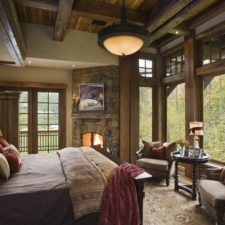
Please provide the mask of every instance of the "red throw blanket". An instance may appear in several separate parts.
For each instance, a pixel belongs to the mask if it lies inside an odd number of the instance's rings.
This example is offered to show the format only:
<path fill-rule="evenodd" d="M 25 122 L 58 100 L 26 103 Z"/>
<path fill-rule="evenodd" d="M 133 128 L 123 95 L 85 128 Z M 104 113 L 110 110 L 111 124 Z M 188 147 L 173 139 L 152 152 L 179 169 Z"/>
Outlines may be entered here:
<path fill-rule="evenodd" d="M 134 177 L 145 171 L 135 165 L 126 163 L 114 169 L 112 175 L 104 192 L 102 203 L 100 210 L 100 216 L 99 225 L 138 225 L 142 222 L 140 220 L 140 215 L 139 211 L 137 194 L 136 190 Z"/>

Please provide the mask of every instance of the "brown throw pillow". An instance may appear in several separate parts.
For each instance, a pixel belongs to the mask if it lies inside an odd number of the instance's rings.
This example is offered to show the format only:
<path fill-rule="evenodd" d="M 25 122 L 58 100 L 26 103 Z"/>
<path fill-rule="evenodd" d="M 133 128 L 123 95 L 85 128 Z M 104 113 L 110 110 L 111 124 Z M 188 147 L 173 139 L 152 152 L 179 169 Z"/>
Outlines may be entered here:
<path fill-rule="evenodd" d="M 151 150 L 152 154 L 152 158 L 159 159 L 164 159 L 165 158 L 164 154 L 165 150 L 164 152 L 165 148 L 162 146 L 160 147 L 152 147 L 152 152 Z"/>
<path fill-rule="evenodd" d="M 0 140 L 0 144 L 3 146 L 1 147 L 5 147 L 9 146 L 9 144 L 1 135 Z"/>
<path fill-rule="evenodd" d="M 142 150 L 143 154 L 143 155 L 144 158 L 148 158 L 152 157 L 152 147 L 160 147 L 160 143 L 159 141 L 155 142 L 150 142 L 142 140 L 142 142 L 144 145 Z"/>
<path fill-rule="evenodd" d="M 14 173 L 18 172 L 20 167 L 20 160 L 21 162 L 20 158 L 16 152 L 10 149 L 6 149 L 8 150 L 4 150 L 4 155 L 6 158 L 10 167 L 11 172 Z"/>

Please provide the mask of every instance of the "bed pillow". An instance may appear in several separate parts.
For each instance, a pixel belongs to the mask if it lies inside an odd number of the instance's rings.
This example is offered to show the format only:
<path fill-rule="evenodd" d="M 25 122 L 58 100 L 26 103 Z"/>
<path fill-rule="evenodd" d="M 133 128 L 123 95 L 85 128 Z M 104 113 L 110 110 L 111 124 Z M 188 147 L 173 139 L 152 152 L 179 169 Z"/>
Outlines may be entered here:
<path fill-rule="evenodd" d="M 16 151 L 15 153 L 15 151 L 11 149 L 6 149 L 8 150 L 4 150 L 4 155 L 8 162 L 11 172 L 14 173 L 18 172 L 20 168 L 20 164 L 21 162 L 20 155 L 19 157 Z"/>
<path fill-rule="evenodd" d="M 4 147 L 10 146 L 9 145 L 9 144 L 5 139 L 4 137 L 0 136 L 0 144 Z"/>
<path fill-rule="evenodd" d="M 4 155 L 0 153 L 0 174 L 3 178 L 8 179 L 10 175 L 10 168 L 8 163 L 7 160 Z"/>
<path fill-rule="evenodd" d="M 152 147 L 160 147 L 160 141 L 155 142 L 151 142 L 143 140 L 142 141 L 143 145 L 144 144 L 142 151 L 143 152 L 143 156 L 144 158 L 148 158 L 152 157 Z"/>

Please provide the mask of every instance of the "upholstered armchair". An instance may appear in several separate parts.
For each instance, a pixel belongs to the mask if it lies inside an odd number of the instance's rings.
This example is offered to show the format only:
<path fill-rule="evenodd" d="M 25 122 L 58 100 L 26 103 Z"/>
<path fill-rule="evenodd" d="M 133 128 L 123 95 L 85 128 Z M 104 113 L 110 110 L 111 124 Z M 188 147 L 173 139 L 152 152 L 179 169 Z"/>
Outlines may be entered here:
<path fill-rule="evenodd" d="M 174 171 L 174 164 L 171 156 L 172 152 L 176 150 L 176 144 L 175 142 L 171 143 L 164 143 L 163 146 L 160 146 L 160 142 L 149 142 L 143 141 L 144 147 L 138 151 L 136 152 L 137 158 L 136 165 L 142 168 L 147 172 L 151 174 L 154 177 L 158 177 L 165 178 L 166 180 L 166 185 L 169 186 L 170 182 L 170 177 L 173 175 Z"/>
<path fill-rule="evenodd" d="M 222 169 L 208 169 L 207 172 L 207 179 L 203 180 L 203 179 L 199 181 L 198 186 L 199 198 L 199 202 L 200 206 L 203 206 L 206 211 L 217 223 L 217 225 L 224 225 L 225 223 L 225 167 Z"/>

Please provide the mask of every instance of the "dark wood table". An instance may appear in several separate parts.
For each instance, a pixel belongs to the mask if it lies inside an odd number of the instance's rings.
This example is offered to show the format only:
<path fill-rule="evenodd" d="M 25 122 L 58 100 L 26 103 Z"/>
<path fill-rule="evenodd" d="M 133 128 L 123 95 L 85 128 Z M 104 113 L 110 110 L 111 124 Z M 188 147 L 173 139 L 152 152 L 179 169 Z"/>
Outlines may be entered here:
<path fill-rule="evenodd" d="M 210 158 L 209 155 L 205 154 L 204 153 L 201 157 L 195 158 L 181 156 L 180 154 L 175 154 L 174 153 L 173 158 L 175 162 L 175 190 L 177 191 L 180 189 L 186 191 L 192 195 L 192 199 L 195 200 L 196 200 L 197 196 L 197 183 L 200 178 L 201 180 L 202 168 L 202 164 L 203 164 L 209 161 Z M 192 172 L 192 184 L 190 185 L 182 183 L 179 182 L 179 177 L 178 164 L 181 163 L 185 163 L 192 164 L 193 167 Z"/>

